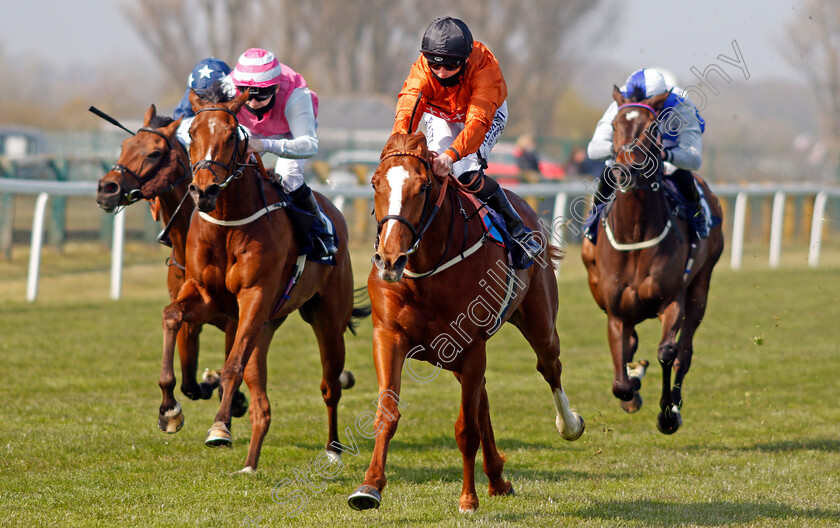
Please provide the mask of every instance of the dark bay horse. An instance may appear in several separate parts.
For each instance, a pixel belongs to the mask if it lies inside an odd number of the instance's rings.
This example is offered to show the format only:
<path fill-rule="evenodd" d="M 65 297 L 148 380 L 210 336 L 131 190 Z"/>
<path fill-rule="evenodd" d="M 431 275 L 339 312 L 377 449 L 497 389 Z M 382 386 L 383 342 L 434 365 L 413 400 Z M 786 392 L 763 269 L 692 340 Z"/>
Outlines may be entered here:
<path fill-rule="evenodd" d="M 184 200 L 191 178 L 188 153 L 176 139 L 176 131 L 181 121 L 157 114 L 155 106 L 151 105 L 145 114 L 143 127 L 137 133 L 123 141 L 118 162 L 99 180 L 96 201 L 107 213 L 145 199 L 151 202 L 154 216 L 167 226 L 172 250 L 167 273 L 167 288 L 171 300 L 175 299 L 185 279 L 184 269 L 186 238 L 195 204 L 190 200 Z M 191 399 L 209 399 L 218 383 L 218 377 L 199 383 L 196 379 L 201 325 L 184 324 L 178 334 L 177 341 L 182 373 L 181 391 Z M 184 415 L 179 403 L 174 408 L 161 405 L 158 422 L 162 432 L 176 433 L 184 424 Z M 175 379 L 172 362 L 164 362 L 159 383 L 164 394 L 164 402 L 174 400 Z M 224 316 L 211 322 L 227 333 L 227 341 L 231 344 L 236 328 L 235 322 Z M 234 398 L 234 416 L 242 417 L 247 409 L 247 401 L 242 393 L 238 391 Z"/>
<path fill-rule="evenodd" d="M 319 203 L 335 225 L 339 238 L 335 266 L 299 259 L 300 248 L 290 218 L 278 196 L 264 183 L 263 176 L 248 159 L 246 141 L 235 116 L 247 99 L 247 93 L 227 103 L 219 97 L 204 102 L 192 91 L 189 98 L 196 113 L 190 129 L 190 154 L 193 176 L 189 192 L 199 211 L 188 232 L 186 250 L 186 280 L 177 297 L 163 312 L 164 340 L 164 359 L 173 357 L 176 333 L 183 323 L 203 324 L 222 314 L 238 321 L 235 338 L 221 373 L 220 388 L 223 392 L 220 408 L 204 442 L 209 446 L 232 445 L 230 428 L 232 395 L 244 379 L 250 391 L 252 436 L 243 472 L 256 471 L 262 443 L 271 421 L 270 406 L 266 392 L 267 352 L 274 333 L 291 312 L 298 310 L 304 320 L 312 326 L 319 345 L 323 374 L 320 386 L 328 417 L 327 452 L 338 456 L 337 406 L 342 390 L 340 379 L 345 361 L 344 331 L 352 329 L 351 316 L 364 314 L 354 310 L 353 280 L 347 243 L 347 228 L 342 216 L 328 200 L 318 195 Z"/>
<path fill-rule="evenodd" d="M 682 385 L 692 359 L 694 334 L 704 315 L 712 272 L 723 250 L 723 236 L 720 226 L 713 227 L 708 238 L 697 241 L 693 250 L 687 221 L 673 214 L 667 202 L 662 184 L 661 146 L 658 139 L 658 114 L 668 93 L 640 101 L 627 100 L 615 86 L 612 94 L 619 107 L 614 123 L 613 141 L 617 162 L 608 174 L 618 185 L 610 210 L 605 216 L 595 245 L 585 237 L 582 248 L 582 258 L 587 270 L 590 290 L 596 302 L 607 314 L 608 339 L 614 366 L 613 394 L 621 400 L 624 410 L 635 413 L 641 405 L 640 388 L 647 362 L 632 363 L 639 342 L 634 326 L 647 319 L 658 317 L 662 324 L 662 335 L 658 350 L 658 359 L 662 369 L 662 391 L 657 426 L 665 434 L 673 434 L 681 425 Z M 722 218 L 720 203 L 704 181 L 694 176 L 708 202 L 712 215 Z M 672 368 L 675 382 L 671 385 Z"/>
<path fill-rule="evenodd" d="M 557 408 L 556 427 L 563 438 L 574 441 L 584 432 L 584 420 L 572 409 L 562 388 L 559 338 L 555 326 L 559 300 L 552 261 L 560 257 L 560 251 L 546 243 L 538 261 L 527 270 L 512 270 L 505 249 L 485 239 L 481 219 L 474 217 L 477 207 L 449 187 L 450 179 L 439 182 L 430 169 L 425 135 L 392 134 L 382 151 L 381 162 L 372 179 L 375 192 L 375 214 L 378 221 L 378 242 L 368 283 L 374 327 L 373 354 L 378 379 L 379 405 L 372 427 L 376 439 L 373 455 L 362 485 L 347 499 L 350 506 L 357 510 L 379 507 L 386 480 L 384 471 L 389 442 L 396 432 L 399 418 L 401 375 L 404 364 L 411 373 L 411 360 L 423 360 L 453 372 L 461 385 L 461 407 L 454 431 L 463 460 L 463 485 L 459 502 L 460 511 L 474 511 L 478 505 L 475 483 L 475 457 L 480 444 L 483 451 L 483 468 L 489 479 L 489 495 L 513 494 L 512 484 L 502 476 L 504 458 L 496 447 L 485 386 L 486 342 L 506 320 L 518 327 L 537 355 L 537 369 L 548 383 Z M 529 227 L 539 233 L 538 217 L 524 201 L 510 192 L 508 196 Z"/>

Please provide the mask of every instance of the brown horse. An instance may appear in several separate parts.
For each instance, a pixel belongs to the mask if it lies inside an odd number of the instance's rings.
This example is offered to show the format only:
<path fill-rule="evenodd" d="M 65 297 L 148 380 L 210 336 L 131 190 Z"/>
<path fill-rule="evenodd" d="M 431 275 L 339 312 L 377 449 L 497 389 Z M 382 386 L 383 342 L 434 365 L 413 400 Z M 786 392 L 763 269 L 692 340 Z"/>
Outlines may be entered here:
<path fill-rule="evenodd" d="M 483 451 L 483 468 L 489 479 L 489 495 L 513 494 L 512 484 L 502 476 L 504 459 L 495 444 L 485 383 L 486 342 L 506 320 L 517 326 L 537 354 L 537 368 L 551 388 L 557 410 L 556 426 L 563 439 L 575 440 L 584 432 L 584 419 L 571 410 L 560 381 L 561 371 L 559 339 L 555 326 L 558 307 L 558 296 L 552 261 L 560 257 L 559 249 L 546 245 L 536 263 L 526 270 L 513 270 L 504 248 L 486 240 L 481 220 L 475 217 L 476 206 L 448 187 L 451 180 L 437 181 L 430 170 L 425 135 L 392 134 L 383 149 L 381 162 L 372 179 L 375 192 L 375 211 L 379 230 L 377 248 L 368 282 L 373 312 L 374 338 L 373 355 L 378 378 L 379 404 L 372 430 L 376 438 L 374 452 L 363 483 L 348 499 L 349 505 L 356 510 L 378 507 L 386 481 L 384 470 L 389 442 L 395 433 L 400 416 L 401 371 L 407 358 L 427 361 L 454 373 L 461 385 L 461 408 L 455 427 L 456 439 L 463 458 L 463 485 L 459 502 L 460 511 L 474 511 L 478 505 L 475 483 L 475 457 L 480 444 Z M 508 196 L 527 224 L 538 233 L 538 217 L 523 200 L 510 192 Z M 410 360 L 405 367 L 413 373 Z"/>
<path fill-rule="evenodd" d="M 174 300 L 184 281 L 185 245 L 194 205 L 191 200 L 185 200 L 191 177 L 188 154 L 176 138 L 176 131 L 181 121 L 157 114 L 155 106 L 151 105 L 144 117 L 144 125 L 137 133 L 123 141 L 120 156 L 116 164 L 99 180 L 96 201 L 108 213 L 144 199 L 151 201 L 153 213 L 168 229 L 172 252 L 168 263 L 167 284 L 170 300 Z M 200 384 L 196 379 L 201 325 L 184 324 L 178 334 L 177 341 L 182 373 L 181 391 L 191 399 L 209 399 L 218 383 L 218 377 L 211 376 Z M 173 408 L 161 405 L 158 422 L 162 432 L 175 433 L 183 426 L 184 416 L 180 404 Z M 159 383 L 165 395 L 164 402 L 174 400 L 175 379 L 172 362 L 163 365 Z M 236 328 L 235 322 L 224 316 L 211 322 L 227 333 L 227 341 L 231 344 Z M 247 409 L 247 400 L 238 390 L 234 397 L 233 416 L 242 417 Z"/>
<path fill-rule="evenodd" d="M 299 259 L 300 248 L 290 218 L 278 194 L 267 189 L 262 175 L 249 160 L 246 141 L 240 130 L 236 114 L 247 99 L 247 93 L 226 103 L 217 95 L 209 101 L 202 101 L 194 91 L 189 98 L 196 113 L 190 128 L 193 179 L 188 190 L 199 211 L 189 230 L 187 241 L 186 280 L 177 297 L 163 312 L 164 340 L 164 359 L 173 357 L 176 333 L 183 323 L 203 324 L 222 314 L 238 321 L 235 338 L 222 370 L 220 385 L 223 394 L 219 411 L 205 441 L 208 446 L 231 445 L 230 427 L 232 395 L 244 379 L 250 389 L 252 437 L 243 472 L 256 471 L 262 443 L 271 421 L 270 407 L 266 392 L 267 352 L 274 333 L 290 313 L 296 310 L 312 326 L 319 344 L 323 375 L 320 387 L 328 413 L 327 451 L 338 456 L 337 406 L 342 390 L 340 382 L 345 356 L 343 333 L 352 326 L 350 318 L 354 315 L 352 273 L 347 243 L 347 227 L 341 215 L 329 201 L 319 195 L 318 201 L 335 225 L 339 240 L 335 266 Z"/>
<path fill-rule="evenodd" d="M 589 286 L 596 303 L 607 313 L 609 342 L 614 366 L 613 394 L 622 401 L 622 408 L 628 412 L 637 412 L 642 402 L 639 392 L 647 362 L 631 363 L 639 342 L 634 326 L 647 319 L 657 317 L 661 320 L 663 331 L 658 350 L 658 359 L 663 372 L 658 429 L 665 434 L 673 434 L 681 426 L 682 384 L 690 365 L 693 352 L 693 336 L 704 315 L 712 271 L 723 250 L 723 236 L 720 226 L 713 228 L 709 236 L 692 246 L 687 222 L 673 214 L 665 196 L 662 181 L 661 146 L 658 141 L 658 114 L 668 93 L 640 101 L 627 100 L 615 86 L 612 94 L 620 108 L 614 120 L 613 141 L 617 163 L 608 174 L 619 186 L 602 226 L 596 245 L 584 238 L 582 258 L 588 273 Z M 712 215 L 722 218 L 720 203 L 704 181 L 695 177 L 707 199 Z M 673 388 L 670 381 L 672 368 L 674 372 Z"/>

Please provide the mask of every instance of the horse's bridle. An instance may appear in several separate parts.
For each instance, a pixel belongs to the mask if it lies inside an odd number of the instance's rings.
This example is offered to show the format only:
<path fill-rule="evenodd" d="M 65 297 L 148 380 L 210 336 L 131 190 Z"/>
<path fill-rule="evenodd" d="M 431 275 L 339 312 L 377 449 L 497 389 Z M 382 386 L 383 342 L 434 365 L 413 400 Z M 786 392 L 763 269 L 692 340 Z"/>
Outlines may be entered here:
<path fill-rule="evenodd" d="M 663 173 L 663 164 L 661 160 L 654 160 L 656 163 L 656 170 L 652 173 L 653 179 L 650 178 L 651 175 L 646 175 L 650 183 L 647 185 L 640 185 L 637 178 L 633 178 L 633 184 L 628 187 L 620 187 L 616 189 L 622 192 L 627 192 L 632 189 L 641 189 L 650 190 L 656 192 L 661 188 L 661 180 Z M 631 107 L 638 107 L 646 110 L 653 114 L 654 120 L 650 125 L 657 125 L 658 113 L 654 108 L 649 105 L 642 103 L 627 103 L 618 107 L 618 111 L 624 108 Z M 634 173 L 640 171 L 641 169 L 623 164 L 615 163 L 610 171 L 617 170 L 632 176 Z M 653 146 L 657 152 L 661 152 L 662 148 L 658 131 L 657 129 L 654 139 L 655 142 Z M 634 141 L 639 140 L 636 137 Z"/>
<path fill-rule="evenodd" d="M 116 172 L 121 176 L 122 182 L 121 188 L 125 188 L 124 182 L 126 173 L 138 181 L 139 187 L 122 194 L 128 206 L 144 198 L 141 188 L 153 179 L 166 157 L 162 155 L 155 165 L 151 168 L 146 178 L 141 176 L 124 165 L 119 163 L 114 164 L 110 170 Z M 176 148 L 171 139 L 158 130 L 150 127 L 142 127 L 137 132 L 148 132 L 159 136 L 165 141 L 170 151 Z M 182 182 L 186 178 L 189 171 L 184 161 L 180 160 L 183 169 L 183 176 L 177 181 L 172 183 L 164 192 L 170 190 Z M 141 164 L 141 171 L 143 165 Z"/>
<path fill-rule="evenodd" d="M 199 161 L 191 166 L 193 177 L 198 170 L 207 169 L 217 178 L 219 178 L 213 168 L 214 165 L 221 167 L 229 174 L 219 186 L 222 189 L 226 188 L 233 180 L 238 178 L 242 175 L 245 168 L 254 165 L 242 161 L 247 155 L 247 136 L 235 113 L 228 109 L 223 107 L 212 107 L 198 110 L 195 115 L 208 111 L 222 111 L 228 113 L 233 117 L 237 127 L 237 132 L 234 136 L 235 140 L 233 154 L 230 160 L 227 164 L 215 160 L 205 159 Z M 240 132 L 245 139 L 244 148 L 240 157 Z"/>
<path fill-rule="evenodd" d="M 449 177 L 444 178 L 437 200 L 434 206 L 430 208 L 430 192 L 433 173 L 431 165 L 427 159 L 418 153 L 400 150 L 384 154 L 380 159 L 380 163 L 391 157 L 402 157 L 407 156 L 416 158 L 422 162 L 427 172 L 427 182 L 420 188 L 425 195 L 423 211 L 417 227 L 404 217 L 400 215 L 386 215 L 377 221 L 377 233 L 374 248 L 378 249 L 381 230 L 386 221 L 395 220 L 407 226 L 412 234 L 412 245 L 405 255 L 410 255 L 416 251 L 422 238 L 434 219 L 441 206 L 448 187 Z M 424 224 L 423 217 L 431 210 Z"/>

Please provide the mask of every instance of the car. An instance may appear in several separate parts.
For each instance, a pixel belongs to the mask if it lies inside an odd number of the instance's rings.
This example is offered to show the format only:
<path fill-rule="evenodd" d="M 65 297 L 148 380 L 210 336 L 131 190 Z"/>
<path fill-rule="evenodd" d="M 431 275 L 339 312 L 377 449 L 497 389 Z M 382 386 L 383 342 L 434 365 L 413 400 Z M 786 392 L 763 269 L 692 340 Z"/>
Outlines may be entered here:
<path fill-rule="evenodd" d="M 490 153 L 485 173 L 495 179 L 504 186 L 515 185 L 523 181 L 520 168 L 517 163 L 518 148 L 514 144 L 506 143 L 497 143 Z M 547 156 L 539 154 L 540 181 L 562 181 L 566 175 L 564 167 Z"/>

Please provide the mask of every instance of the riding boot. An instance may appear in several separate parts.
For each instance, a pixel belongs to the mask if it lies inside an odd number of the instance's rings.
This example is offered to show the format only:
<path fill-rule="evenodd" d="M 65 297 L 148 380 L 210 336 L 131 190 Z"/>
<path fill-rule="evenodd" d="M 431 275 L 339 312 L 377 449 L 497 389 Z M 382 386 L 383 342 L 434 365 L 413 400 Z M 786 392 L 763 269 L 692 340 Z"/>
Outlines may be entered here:
<path fill-rule="evenodd" d="M 514 266 L 519 269 L 525 269 L 534 258 L 540 254 L 542 247 L 538 239 L 532 236 L 527 232 L 523 221 L 508 199 L 503 189 L 491 177 L 483 176 L 484 185 L 476 195 L 502 216 L 505 222 L 507 230 L 513 243 L 517 245 L 518 249 L 512 250 L 511 254 L 514 259 Z M 475 175 L 468 173 L 471 179 Z"/>
<path fill-rule="evenodd" d="M 331 227 L 322 216 L 318 205 L 314 195 L 309 187 L 304 182 L 300 187 L 289 193 L 293 201 L 294 205 L 303 210 L 311 215 L 321 224 L 322 228 L 319 233 L 312 237 L 314 247 L 313 251 L 316 258 L 321 259 L 329 258 L 337 253 L 337 248 L 334 243 Z M 301 233 L 305 238 L 309 233 Z"/>
<path fill-rule="evenodd" d="M 700 198 L 700 195 L 696 187 L 693 174 L 689 171 L 682 169 L 678 169 L 671 174 L 671 178 L 677 186 L 682 194 L 690 203 L 692 217 L 691 222 L 693 223 L 697 238 L 700 239 L 706 238 L 709 234 L 707 222 Z"/>
<path fill-rule="evenodd" d="M 597 220 L 596 215 L 598 211 L 598 206 L 608 202 L 612 194 L 613 190 L 602 175 L 598 180 L 598 185 L 593 197 L 592 204 L 592 208 L 589 215 L 584 223 L 583 231 L 583 235 L 591 241 L 595 242 L 595 235 Z"/>

